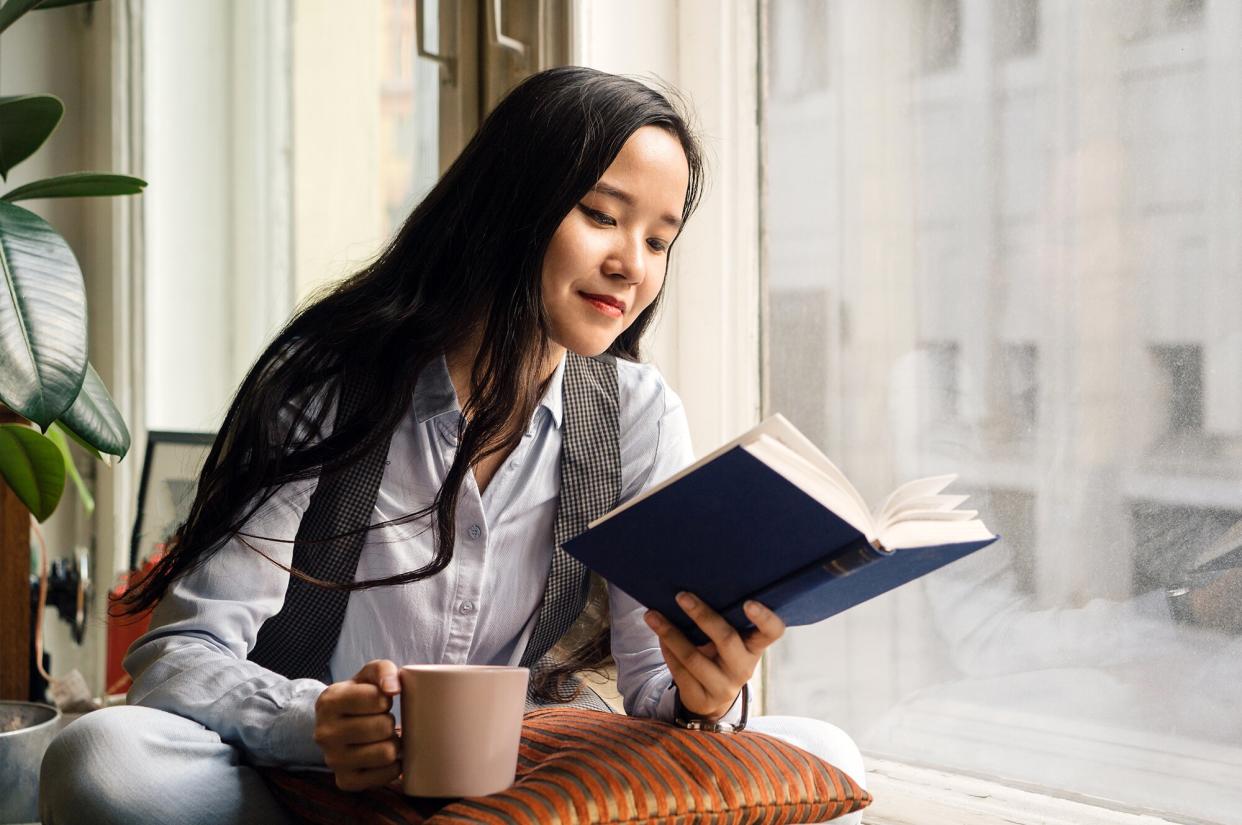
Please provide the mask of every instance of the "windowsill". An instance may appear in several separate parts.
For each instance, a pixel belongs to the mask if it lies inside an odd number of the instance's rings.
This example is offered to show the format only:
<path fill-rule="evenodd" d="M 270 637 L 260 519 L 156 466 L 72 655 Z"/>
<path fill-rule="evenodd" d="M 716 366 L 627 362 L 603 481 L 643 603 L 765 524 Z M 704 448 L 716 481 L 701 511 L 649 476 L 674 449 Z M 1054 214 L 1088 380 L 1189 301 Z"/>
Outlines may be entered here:
<path fill-rule="evenodd" d="M 876 801 L 863 814 L 863 825 L 926 825 L 930 823 L 953 823 L 957 825 L 1156 825 L 1186 821 L 1168 819 L 1158 814 L 1126 812 L 1012 787 L 986 780 L 869 757 L 866 761 L 868 786 Z"/>

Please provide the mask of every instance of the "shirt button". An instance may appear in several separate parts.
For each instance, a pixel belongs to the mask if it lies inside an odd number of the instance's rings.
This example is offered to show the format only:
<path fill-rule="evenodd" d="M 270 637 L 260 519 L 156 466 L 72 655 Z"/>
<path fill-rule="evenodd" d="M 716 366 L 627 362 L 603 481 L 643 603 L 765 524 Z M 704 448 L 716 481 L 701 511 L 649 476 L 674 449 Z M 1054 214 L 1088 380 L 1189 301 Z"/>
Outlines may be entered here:
<path fill-rule="evenodd" d="M 465 601 L 460 604 L 459 610 L 462 614 L 467 615 L 471 614 L 474 610 L 474 604 L 470 601 Z"/>
<path fill-rule="evenodd" d="M 469 527 L 468 532 L 470 538 L 474 539 L 478 539 L 482 531 L 479 525 L 475 524 Z"/>

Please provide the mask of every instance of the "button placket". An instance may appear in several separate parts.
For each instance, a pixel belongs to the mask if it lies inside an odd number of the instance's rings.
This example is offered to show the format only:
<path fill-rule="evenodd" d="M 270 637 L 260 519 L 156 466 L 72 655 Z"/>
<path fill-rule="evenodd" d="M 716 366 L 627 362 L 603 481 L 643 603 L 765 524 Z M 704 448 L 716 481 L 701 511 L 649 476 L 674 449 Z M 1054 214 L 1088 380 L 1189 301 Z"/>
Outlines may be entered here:
<path fill-rule="evenodd" d="M 481 500 L 473 490 L 460 504 L 458 530 L 462 540 L 458 548 L 455 562 L 459 567 L 458 585 L 455 590 L 450 623 L 453 649 L 458 656 L 457 661 L 465 661 L 478 627 L 480 597 L 485 564 L 486 535 L 485 520 Z"/>

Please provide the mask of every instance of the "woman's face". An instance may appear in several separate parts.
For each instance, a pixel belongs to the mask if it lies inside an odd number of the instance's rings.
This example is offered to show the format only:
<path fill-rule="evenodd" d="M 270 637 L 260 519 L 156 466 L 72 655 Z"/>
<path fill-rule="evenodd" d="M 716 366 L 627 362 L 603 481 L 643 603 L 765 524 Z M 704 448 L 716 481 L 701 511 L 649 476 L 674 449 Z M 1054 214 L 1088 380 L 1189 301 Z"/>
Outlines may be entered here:
<path fill-rule="evenodd" d="M 678 138 L 658 126 L 645 126 L 631 136 L 595 186 L 563 220 L 551 239 L 542 265 L 542 298 L 550 320 L 551 341 L 584 356 L 603 353 L 657 296 L 665 278 L 668 249 L 678 234 L 689 177 L 687 160 Z"/>

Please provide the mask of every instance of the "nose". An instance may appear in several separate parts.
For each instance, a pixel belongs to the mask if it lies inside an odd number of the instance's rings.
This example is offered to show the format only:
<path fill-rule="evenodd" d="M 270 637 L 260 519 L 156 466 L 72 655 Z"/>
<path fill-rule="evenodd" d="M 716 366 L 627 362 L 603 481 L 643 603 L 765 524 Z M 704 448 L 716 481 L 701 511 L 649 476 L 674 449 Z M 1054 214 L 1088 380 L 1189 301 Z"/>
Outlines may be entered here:
<path fill-rule="evenodd" d="M 641 284 L 646 275 L 646 262 L 643 250 L 643 241 L 627 237 L 623 240 L 620 240 L 610 253 L 603 270 L 608 276 L 623 278 L 630 284 L 634 285 Z"/>

